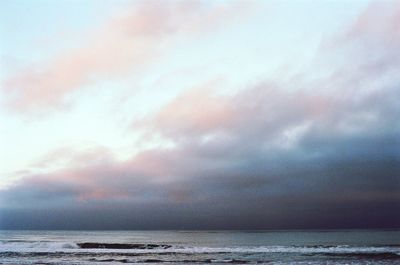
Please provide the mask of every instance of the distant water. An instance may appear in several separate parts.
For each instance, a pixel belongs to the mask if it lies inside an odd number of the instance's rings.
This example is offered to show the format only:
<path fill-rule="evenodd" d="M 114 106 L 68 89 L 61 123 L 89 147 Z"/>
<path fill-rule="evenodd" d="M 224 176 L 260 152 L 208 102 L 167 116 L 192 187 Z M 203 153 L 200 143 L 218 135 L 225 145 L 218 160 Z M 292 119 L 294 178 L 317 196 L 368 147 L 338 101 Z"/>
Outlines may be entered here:
<path fill-rule="evenodd" d="M 184 231 L 0 231 L 0 264 L 97 264 L 101 265 L 130 263 L 135 264 L 230 264 L 375 264 L 400 264 L 400 230 L 395 231 L 256 231 L 204 231 L 200 232 Z"/>

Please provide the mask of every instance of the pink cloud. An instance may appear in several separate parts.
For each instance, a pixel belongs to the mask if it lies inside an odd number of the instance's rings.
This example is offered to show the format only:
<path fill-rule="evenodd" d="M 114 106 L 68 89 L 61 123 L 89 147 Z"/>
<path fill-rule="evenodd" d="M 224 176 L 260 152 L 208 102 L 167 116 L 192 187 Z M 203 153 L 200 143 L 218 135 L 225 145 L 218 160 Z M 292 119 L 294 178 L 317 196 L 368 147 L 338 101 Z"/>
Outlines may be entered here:
<path fill-rule="evenodd" d="M 156 114 L 152 121 L 158 128 L 162 128 L 166 132 L 180 131 L 195 132 L 206 132 L 221 127 L 227 126 L 234 118 L 235 113 L 234 106 L 228 101 L 226 97 L 214 95 L 210 89 L 204 88 L 191 90 L 179 96 L 171 102 L 162 108 L 162 110 Z"/>
<path fill-rule="evenodd" d="M 3 86 L 8 99 L 7 103 L 12 109 L 23 112 L 42 111 L 63 105 L 70 95 L 85 86 L 101 79 L 114 78 L 129 72 L 140 71 L 142 67 L 157 57 L 176 34 L 207 31 L 217 28 L 228 16 L 234 16 L 242 10 L 236 5 L 210 5 L 201 1 L 141 1 L 139 5 L 128 9 L 123 15 L 115 17 L 109 22 L 95 30 L 81 43 L 80 47 L 65 51 L 56 55 L 52 58 L 24 70 L 17 72 L 5 79 Z"/>
<path fill-rule="evenodd" d="M 322 48 L 329 53 L 322 54 L 322 58 L 331 63 L 341 61 L 343 65 L 340 68 L 336 66 L 332 79 L 343 79 L 342 76 L 347 76 L 347 80 L 342 80 L 342 82 L 352 83 L 363 80 L 368 80 L 368 76 L 372 75 L 377 77 L 384 78 L 382 75 L 395 74 L 399 65 L 400 57 L 398 51 L 400 48 L 400 33 L 399 29 L 400 19 L 400 3 L 397 1 L 372 1 L 358 16 L 354 21 L 335 36 L 323 43 Z M 347 75 L 348 72 L 352 72 L 352 75 Z M 332 54 L 332 50 L 337 51 Z M 367 88 L 368 83 L 364 84 Z"/>
<path fill-rule="evenodd" d="M 100 164 L 109 162 L 115 159 L 114 158 L 112 152 L 108 149 L 102 146 L 94 146 L 83 148 L 79 152 L 73 148 L 65 146 L 53 150 L 44 155 L 41 159 L 37 161 L 30 166 L 32 168 L 46 168 L 53 165 L 58 165 L 62 167 L 74 167 L 83 165 L 94 164 Z"/>
<path fill-rule="evenodd" d="M 359 16 L 347 32 L 346 36 L 351 39 L 358 39 L 364 42 L 370 42 L 370 44 L 377 43 L 377 42 L 383 44 L 387 47 L 400 44 L 400 31 L 398 30 L 400 23 L 400 3 L 397 1 L 377 1 L 371 3 Z"/>
<path fill-rule="evenodd" d="M 142 152 L 125 161 L 117 161 L 108 150 L 102 147 L 93 148 L 85 151 L 78 151 L 71 148 L 64 147 L 53 151 L 34 164 L 31 168 L 40 169 L 45 173 L 32 173 L 36 170 L 17 173 L 24 178 L 15 182 L 13 186 L 25 186 L 29 187 L 28 193 L 33 192 L 39 194 L 56 194 L 60 197 L 66 196 L 77 203 L 82 203 L 92 201 L 117 200 L 136 201 L 140 201 L 146 192 L 153 192 L 153 197 L 164 196 L 170 196 L 169 192 L 165 194 L 160 187 L 173 181 L 173 177 L 180 171 L 178 161 L 182 154 L 178 152 L 174 152 L 158 150 L 150 150 Z M 48 169 L 49 166 L 60 164 L 60 161 L 64 162 L 61 167 Z"/>
<path fill-rule="evenodd" d="M 133 122 L 133 129 L 143 129 L 149 134 L 160 134 L 174 141 L 193 139 L 200 139 L 204 136 L 222 133 L 226 137 L 244 132 L 251 133 L 251 129 L 258 132 L 262 127 L 266 135 L 273 133 L 280 134 L 288 127 L 300 124 L 307 120 L 314 121 L 330 118 L 341 103 L 334 94 L 321 91 L 289 91 L 285 88 L 270 84 L 261 84 L 252 88 L 248 88 L 233 95 L 217 95 L 216 87 L 212 84 L 190 90 L 178 96 L 152 116 Z"/>
<path fill-rule="evenodd" d="M 72 154 L 67 150 L 59 150 L 43 160 L 51 160 L 52 156 L 59 155 L 73 162 L 72 166 L 45 174 L 35 175 L 29 173 L 12 187 L 2 192 L 6 206 L 46 206 L 54 200 L 58 205 L 75 207 L 81 203 L 90 202 L 96 203 L 115 200 L 132 205 L 142 205 L 140 213 L 156 202 L 169 214 L 171 202 L 183 203 L 197 211 L 222 202 L 234 210 L 239 205 L 246 209 L 259 205 L 254 216 L 259 219 L 260 213 L 268 213 L 276 206 L 278 214 L 290 205 L 301 212 L 309 211 L 318 212 L 329 205 L 334 209 L 341 209 L 350 202 L 349 213 L 363 206 L 366 212 L 371 213 L 371 205 L 382 199 L 390 207 L 382 209 L 383 213 L 397 203 L 398 197 L 398 137 L 400 129 L 398 125 L 400 92 L 397 79 L 380 80 L 374 72 L 365 72 L 353 66 L 365 66 L 371 62 L 365 56 L 356 64 L 343 53 L 333 50 L 334 55 L 345 59 L 345 67 L 341 64 L 330 66 L 335 75 L 305 84 L 299 85 L 296 81 L 284 83 L 283 87 L 278 84 L 262 83 L 245 89 L 234 95 L 217 95 L 212 85 L 197 88 L 179 96 L 150 117 L 135 123 L 135 128 L 140 128 L 147 132 L 160 134 L 176 143 L 175 147 L 167 149 L 157 148 L 144 151 L 122 162 L 109 158 L 109 153 L 100 151 L 86 154 Z M 374 32 L 375 23 L 366 21 L 350 28 L 357 28 L 352 38 L 377 40 L 377 48 L 365 50 L 371 53 L 391 49 L 393 42 L 381 41 Z M 288 132 L 299 138 L 291 148 L 281 147 L 276 139 Z M 155 30 L 151 38 L 178 30 L 172 22 L 159 32 L 159 26 L 149 27 Z M 147 22 L 133 31 L 134 36 L 138 32 L 152 32 L 146 26 L 157 24 L 157 20 Z M 216 132 L 222 132 L 222 137 L 204 144 L 201 138 Z M 296 129 L 305 124 L 304 131 L 296 135 Z M 374 90 L 365 90 L 365 84 L 373 84 Z M 249 215 L 242 211 L 240 215 L 247 220 Z M 335 216 L 343 220 L 343 210 Z M 210 212 L 206 211 L 205 220 L 209 220 Z M 345 47 L 354 40 L 344 42 Z M 353 218 L 360 220 L 358 212 Z M 207 207 L 198 206 L 203 201 Z M 345 197 L 342 193 L 355 195 Z M 354 201 L 367 202 L 360 205 Z M 62 201 L 65 196 L 71 201 Z M 297 87 L 308 87 L 301 91 Z M 140 37 L 148 40 L 148 35 Z M 379 19 L 377 23 L 386 24 Z"/>

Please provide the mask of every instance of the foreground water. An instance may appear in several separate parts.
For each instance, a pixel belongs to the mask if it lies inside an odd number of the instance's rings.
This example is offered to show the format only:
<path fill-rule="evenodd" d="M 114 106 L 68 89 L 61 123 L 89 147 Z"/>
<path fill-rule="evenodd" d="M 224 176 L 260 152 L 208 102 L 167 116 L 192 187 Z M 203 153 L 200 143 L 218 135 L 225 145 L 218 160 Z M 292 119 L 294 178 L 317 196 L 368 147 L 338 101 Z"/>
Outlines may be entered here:
<path fill-rule="evenodd" d="M 400 264 L 400 231 L 390 231 L 253 231 L 204 231 L 200 232 L 184 231 L 0 231 L 0 264 L 120 264 L 124 263 L 143 264 L 204 264 L 208 263 L 221 264 L 231 263 L 240 264 Z"/>

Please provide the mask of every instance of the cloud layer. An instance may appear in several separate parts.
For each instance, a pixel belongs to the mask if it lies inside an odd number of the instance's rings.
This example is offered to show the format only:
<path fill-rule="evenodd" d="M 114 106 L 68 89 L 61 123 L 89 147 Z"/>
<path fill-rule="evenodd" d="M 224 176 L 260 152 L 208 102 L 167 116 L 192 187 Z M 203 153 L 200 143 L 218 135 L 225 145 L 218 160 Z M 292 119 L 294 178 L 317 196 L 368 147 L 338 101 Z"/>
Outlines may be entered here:
<path fill-rule="evenodd" d="M 1 226 L 7 228 L 20 228 L 167 229 L 219 229 L 357 228 L 399 227 L 400 215 L 397 210 L 400 206 L 400 123 L 400 78 L 395 73 L 399 66 L 398 52 L 400 45 L 396 24 L 400 17 L 400 8 L 390 9 L 379 6 L 384 14 L 380 17 L 371 6 L 345 31 L 322 47 L 321 56 L 338 58 L 336 63 L 327 66 L 331 74 L 320 78 L 317 82 L 302 83 L 301 78 L 286 82 L 267 80 L 248 87 L 233 95 L 220 95 L 213 84 L 191 90 L 179 96 L 152 115 L 132 122 L 132 130 L 141 130 L 149 137 L 156 136 L 173 143 L 171 147 L 150 149 L 139 153 L 124 161 L 115 160 L 107 151 L 89 155 L 68 153 L 70 164 L 63 169 L 43 174 L 27 175 L 7 189 L 1 191 Z M 158 36 L 177 29 L 172 22 L 161 29 L 154 27 L 152 19 L 144 31 Z M 386 31 L 376 30 L 378 25 Z M 97 221 L 91 217 L 95 213 Z"/>
<path fill-rule="evenodd" d="M 65 50 L 49 59 L 30 66 L 6 78 L 2 85 L 9 107 L 14 110 L 25 113 L 47 111 L 64 105 L 70 96 L 78 90 L 82 89 L 96 81 L 123 76 L 128 73 L 137 72 L 163 53 L 168 45 L 179 35 L 202 33 L 214 30 L 223 24 L 228 19 L 236 15 L 242 4 L 225 5 L 221 4 L 212 5 L 203 1 L 162 1 L 152 0 L 150 1 L 142 1 L 124 11 L 122 15 L 116 16 L 106 23 L 91 31 L 79 40 L 81 42 L 77 48 Z"/>

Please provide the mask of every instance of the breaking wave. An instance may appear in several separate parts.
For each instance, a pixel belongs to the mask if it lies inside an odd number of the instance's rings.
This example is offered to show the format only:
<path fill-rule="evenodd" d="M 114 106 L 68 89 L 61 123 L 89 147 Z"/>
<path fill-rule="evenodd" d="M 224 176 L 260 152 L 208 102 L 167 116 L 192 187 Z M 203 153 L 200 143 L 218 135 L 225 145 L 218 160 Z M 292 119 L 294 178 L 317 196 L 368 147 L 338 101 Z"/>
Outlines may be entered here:
<path fill-rule="evenodd" d="M 380 255 L 400 258 L 400 246 L 395 245 L 391 246 L 349 246 L 345 245 L 331 246 L 320 245 L 312 246 L 280 246 L 232 247 L 209 247 L 169 245 L 167 244 L 136 244 L 124 243 L 80 242 L 26 241 L 21 240 L 19 241 L 0 241 L 0 253 L 9 252 L 44 252 L 48 253 L 61 252 L 96 252 L 113 253 L 117 252 L 126 253 L 166 253 L 164 254 L 173 253 L 196 253 L 200 254 L 215 253 L 295 253 L 314 254 L 341 255 L 367 255 L 371 257 Z"/>

